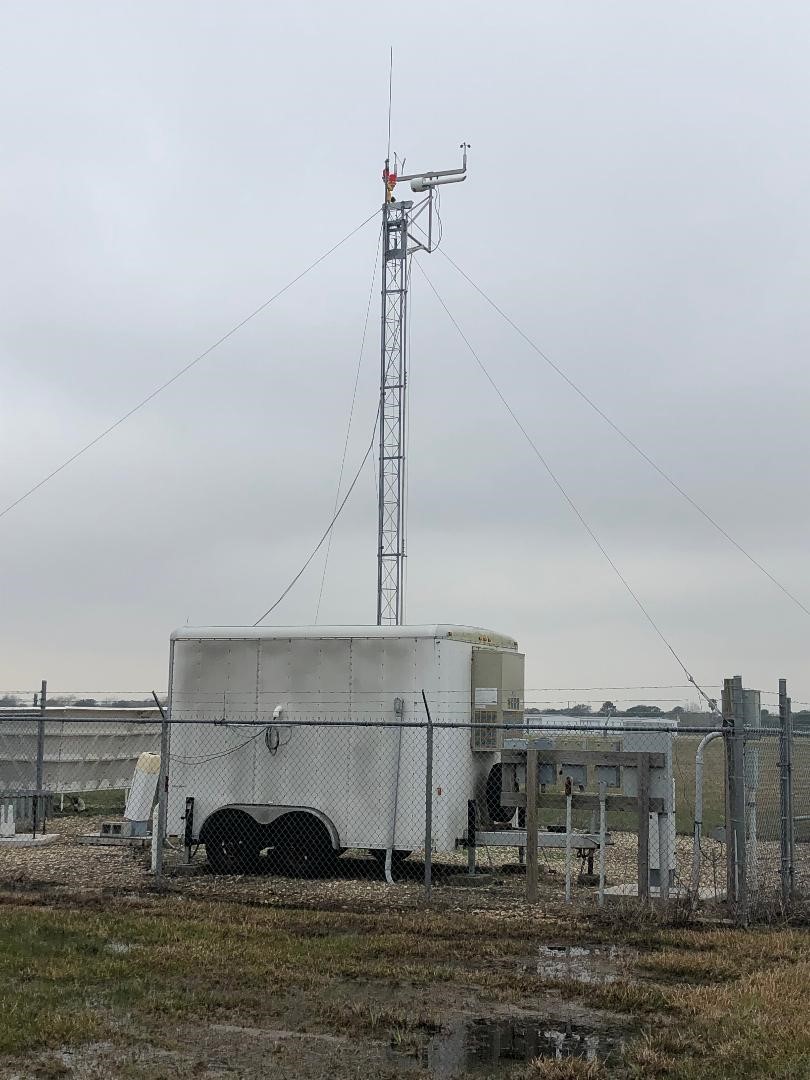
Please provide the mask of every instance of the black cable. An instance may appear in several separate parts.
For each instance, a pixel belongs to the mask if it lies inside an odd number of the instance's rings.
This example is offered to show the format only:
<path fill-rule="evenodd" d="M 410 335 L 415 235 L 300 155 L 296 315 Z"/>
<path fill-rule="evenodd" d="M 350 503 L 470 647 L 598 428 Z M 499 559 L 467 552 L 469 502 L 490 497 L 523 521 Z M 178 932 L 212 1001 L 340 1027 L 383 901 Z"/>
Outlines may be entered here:
<path fill-rule="evenodd" d="M 291 590 L 306 570 L 325 541 L 347 502 L 374 447 L 380 409 L 378 404 L 371 441 L 348 489 L 341 503 L 319 541 L 301 568 L 278 598 L 259 619 L 254 622 L 253 626 L 258 626 L 283 600 Z"/>
<path fill-rule="evenodd" d="M 760 571 L 809 617 L 810 609 L 800 600 L 737 541 L 628 435 L 545 353 L 536 344 L 505 312 L 443 249 L 440 253 L 472 287 L 568 385 L 606 424 L 655 470 L 658 474 L 753 565 Z"/>
<path fill-rule="evenodd" d="M 228 756 L 240 750 L 249 745 L 266 733 L 266 729 L 262 729 L 244 741 L 223 751 L 198 759 L 184 758 L 176 755 L 172 755 L 172 761 L 187 765 L 199 765 Z M 227 724 L 227 721 L 223 720 L 223 724 Z"/>
<path fill-rule="evenodd" d="M 333 253 L 372 220 L 381 211 L 377 210 L 310 264 L 306 268 L 248 315 L 224 334 L 216 341 L 138 403 L 19 497 L 0 511 L 0 518 L 2 518 L 112 432 L 215 350 Z"/>
<path fill-rule="evenodd" d="M 440 304 L 462 339 L 481 370 L 541 463 L 552 481 L 565 499 L 569 506 L 651 626 L 683 671 L 688 680 L 704 698 L 711 707 L 716 709 L 716 701 L 708 696 L 696 682 L 675 650 L 629 583 L 575 503 L 517 416 L 442 298 L 433 285 L 422 265 L 417 262 L 416 264 Z"/>

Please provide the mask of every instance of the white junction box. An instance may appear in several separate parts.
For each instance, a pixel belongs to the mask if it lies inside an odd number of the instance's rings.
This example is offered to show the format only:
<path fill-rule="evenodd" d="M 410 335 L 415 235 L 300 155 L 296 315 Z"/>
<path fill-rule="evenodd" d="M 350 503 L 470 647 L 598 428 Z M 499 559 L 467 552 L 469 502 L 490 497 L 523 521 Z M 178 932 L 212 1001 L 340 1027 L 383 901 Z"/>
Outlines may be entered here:
<path fill-rule="evenodd" d="M 320 822 L 334 849 L 413 850 L 424 848 L 426 738 L 423 726 L 426 716 L 421 694 L 424 689 L 434 723 L 458 723 L 460 727 L 435 730 L 433 769 L 433 849 L 451 852 L 466 835 L 469 799 L 482 798 L 490 771 L 499 759 L 500 734 L 490 727 L 483 738 L 470 733 L 469 723 L 481 717 L 488 724 L 523 721 L 523 659 L 513 638 L 473 627 L 432 625 L 379 627 L 231 628 L 184 628 L 171 635 L 168 831 L 191 843 L 213 841 L 215 827 L 246 816 L 266 835 L 286 814 Z"/>

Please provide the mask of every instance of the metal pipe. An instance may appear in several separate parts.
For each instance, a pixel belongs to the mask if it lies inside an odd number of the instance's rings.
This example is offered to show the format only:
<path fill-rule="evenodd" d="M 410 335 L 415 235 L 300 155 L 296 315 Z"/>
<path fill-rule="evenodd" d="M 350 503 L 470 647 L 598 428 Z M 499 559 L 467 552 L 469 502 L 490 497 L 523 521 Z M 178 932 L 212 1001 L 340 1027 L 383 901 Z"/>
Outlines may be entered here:
<path fill-rule="evenodd" d="M 572 852 L 571 840 L 572 828 L 572 779 L 569 775 L 565 781 L 566 805 L 565 865 L 565 899 L 566 903 L 571 903 L 571 874 Z"/>
<path fill-rule="evenodd" d="M 699 894 L 701 855 L 702 811 L 703 805 L 703 776 L 704 752 L 707 745 L 716 739 L 722 737 L 723 732 L 714 730 L 710 732 L 702 738 L 696 750 L 695 771 L 695 797 L 691 891 L 693 896 L 697 898 Z"/>
<path fill-rule="evenodd" d="M 426 899 L 430 898 L 432 882 L 432 822 L 433 790 L 433 731 L 432 720 L 425 692 L 423 689 L 422 696 L 427 718 L 426 739 L 425 809 L 425 857 L 424 880 Z M 387 852 L 386 864 L 391 853 Z"/>
<path fill-rule="evenodd" d="M 48 717 L 87 723 L 124 722 L 134 725 L 155 723 L 159 714 L 156 709 L 147 708 L 120 709 L 61 707 L 48 706 Z M 382 727 L 425 728 L 425 722 L 401 722 L 379 720 L 334 720 L 331 713 L 320 717 L 303 719 L 293 717 L 285 719 L 285 726 L 318 727 L 329 725 L 341 727 Z M 224 718 L 221 714 L 209 717 L 196 715 L 188 718 L 177 718 L 170 721 L 175 724 L 189 723 L 225 727 L 265 727 L 272 722 L 268 716 L 248 719 Z M 458 722 L 440 721 L 432 723 L 434 730 L 464 730 L 484 728 L 489 730 L 515 732 L 515 723 L 495 724 L 467 720 Z M 569 732 L 580 734 L 584 731 L 602 735 L 606 729 L 602 727 L 584 727 L 558 724 L 547 729 L 537 728 L 533 731 L 555 735 Z M 0 709 L 0 722 L 23 722 L 37 719 L 39 709 L 26 711 Z M 705 727 L 682 727 L 677 729 L 662 728 L 656 730 L 676 732 L 680 735 L 705 734 Z M 617 734 L 646 733 L 651 729 L 629 726 L 624 729 L 615 729 Z M 760 734 L 779 734 L 778 728 L 760 728 Z M 810 737 L 810 732 L 794 731 L 794 738 Z"/>
<path fill-rule="evenodd" d="M 401 723 L 398 731 L 396 769 L 394 781 L 394 796 L 389 837 L 389 845 L 387 849 L 384 868 L 386 882 L 390 885 L 395 884 L 392 871 L 393 859 L 393 853 L 396 841 L 396 827 L 397 821 L 402 749 L 402 741 L 403 733 Z M 432 724 L 428 723 L 427 727 L 430 731 L 430 741 L 432 754 Z M 399 711 L 398 715 L 401 722 L 403 713 Z M 399 699 L 395 699 L 395 712 L 397 708 L 397 703 Z"/>
<path fill-rule="evenodd" d="M 43 790 L 44 776 L 45 717 L 47 694 L 47 680 L 42 680 L 39 708 L 40 706 L 40 715 L 37 727 L 37 742 L 35 772 L 35 792 L 32 802 L 32 837 L 36 839 L 40 810 L 40 800 L 42 800 L 42 806 L 43 832 L 45 819 Z"/>

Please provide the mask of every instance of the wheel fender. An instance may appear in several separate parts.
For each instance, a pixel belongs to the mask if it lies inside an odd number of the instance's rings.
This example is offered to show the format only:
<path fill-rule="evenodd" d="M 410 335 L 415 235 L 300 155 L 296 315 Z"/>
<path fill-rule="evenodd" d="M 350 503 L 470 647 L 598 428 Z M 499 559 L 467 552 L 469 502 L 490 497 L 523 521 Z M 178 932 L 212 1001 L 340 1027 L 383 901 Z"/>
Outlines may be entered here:
<path fill-rule="evenodd" d="M 303 806 L 284 806 L 260 804 L 227 804 L 218 808 L 206 817 L 201 825 L 199 834 L 201 843 L 205 842 L 205 833 L 209 827 L 215 827 L 213 819 L 227 811 L 233 811 L 242 813 L 251 818 L 260 826 L 267 826 L 284 816 L 291 813 L 301 813 L 310 815 L 320 821 L 326 828 L 329 834 L 333 849 L 340 850 L 339 836 L 334 823 L 322 812 L 314 808 Z"/>

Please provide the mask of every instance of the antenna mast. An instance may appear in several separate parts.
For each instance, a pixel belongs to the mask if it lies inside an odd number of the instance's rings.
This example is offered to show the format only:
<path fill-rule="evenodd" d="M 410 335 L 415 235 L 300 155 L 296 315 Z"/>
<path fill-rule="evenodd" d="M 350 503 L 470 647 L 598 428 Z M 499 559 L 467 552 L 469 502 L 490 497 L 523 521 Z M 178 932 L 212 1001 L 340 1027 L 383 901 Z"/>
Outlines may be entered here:
<path fill-rule="evenodd" d="M 439 224 L 434 205 L 434 189 L 441 185 L 460 182 L 466 179 L 468 143 L 462 143 L 463 161 L 460 169 L 425 172 L 399 176 L 395 157 L 393 170 L 387 157 L 383 173 L 385 196 L 382 211 L 382 282 L 378 529 L 377 625 L 400 625 L 404 620 L 404 594 L 406 546 L 405 495 L 406 456 L 407 358 L 406 319 L 411 255 L 419 251 L 431 252 L 438 244 L 440 236 L 434 237 L 434 220 Z M 410 181 L 411 190 L 425 197 L 414 206 L 413 200 L 395 201 L 394 189 L 398 181 Z M 420 232 L 421 238 L 415 237 L 414 227 Z"/>

